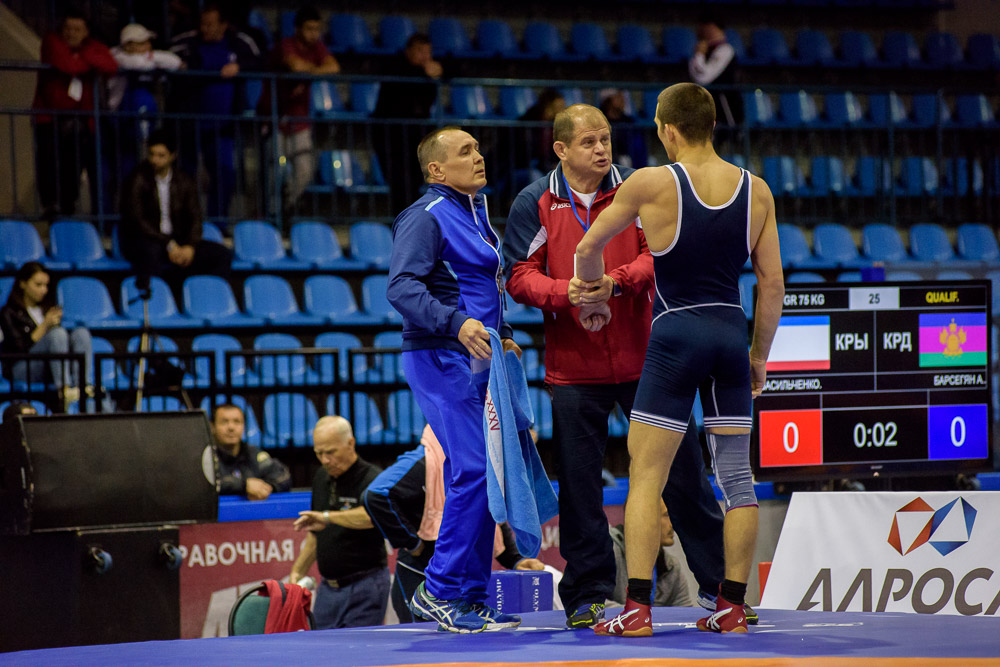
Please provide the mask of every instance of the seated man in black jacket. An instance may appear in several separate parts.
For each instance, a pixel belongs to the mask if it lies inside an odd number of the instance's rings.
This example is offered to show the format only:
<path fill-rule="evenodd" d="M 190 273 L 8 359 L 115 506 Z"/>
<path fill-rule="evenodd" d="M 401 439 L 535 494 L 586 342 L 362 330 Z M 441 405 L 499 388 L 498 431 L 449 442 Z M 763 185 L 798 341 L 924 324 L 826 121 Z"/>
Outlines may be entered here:
<path fill-rule="evenodd" d="M 243 442 L 245 420 L 243 410 L 234 404 L 224 403 L 216 406 L 213 411 L 211 424 L 215 442 L 215 452 L 218 458 L 220 481 L 220 495 L 244 495 L 250 500 L 265 500 L 273 492 L 287 492 L 292 485 L 288 468 L 264 451 Z"/>
<path fill-rule="evenodd" d="M 147 144 L 147 158 L 127 178 L 121 192 L 121 220 L 119 230 L 122 252 L 135 268 L 139 279 L 137 283 L 140 288 L 148 284 L 150 275 L 164 278 L 178 297 L 183 279 L 190 275 L 210 274 L 228 278 L 231 270 L 232 253 L 226 246 L 202 239 L 202 215 L 195 180 L 175 167 L 176 149 L 173 137 L 160 129 L 150 133 Z"/>

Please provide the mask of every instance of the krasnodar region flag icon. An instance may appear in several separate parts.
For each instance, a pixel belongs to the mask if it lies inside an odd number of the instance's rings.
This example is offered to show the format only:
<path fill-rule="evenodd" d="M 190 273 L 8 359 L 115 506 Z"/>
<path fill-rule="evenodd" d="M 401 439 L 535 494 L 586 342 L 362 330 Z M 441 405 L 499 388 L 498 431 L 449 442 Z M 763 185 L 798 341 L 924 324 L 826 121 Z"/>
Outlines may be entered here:
<path fill-rule="evenodd" d="M 900 554 L 905 555 L 926 542 L 930 536 L 932 522 L 935 512 L 923 499 L 917 498 L 895 512 L 888 541 Z"/>

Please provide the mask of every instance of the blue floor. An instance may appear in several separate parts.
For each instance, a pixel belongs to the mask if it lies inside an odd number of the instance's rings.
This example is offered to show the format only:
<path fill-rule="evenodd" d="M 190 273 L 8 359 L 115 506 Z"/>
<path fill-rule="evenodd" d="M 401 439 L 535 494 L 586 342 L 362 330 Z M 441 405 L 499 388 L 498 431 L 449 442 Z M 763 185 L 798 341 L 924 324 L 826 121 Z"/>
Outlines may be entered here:
<path fill-rule="evenodd" d="M 30 651 L 0 655 L 0 665 L 71 665 L 150 664 L 161 665 L 308 664 L 368 666 L 456 663 L 524 662 L 614 660 L 626 662 L 631 659 L 716 659 L 842 657 L 864 666 L 864 658 L 1000 658 L 1000 617 L 925 616 L 908 614 L 809 612 L 760 610 L 761 622 L 747 635 L 719 635 L 697 632 L 692 624 L 702 614 L 697 608 L 655 608 L 653 638 L 629 639 L 597 637 L 590 631 L 565 631 L 563 611 L 526 614 L 521 629 L 474 635 L 439 633 L 429 624 L 307 632 L 289 634 L 108 645 Z"/>

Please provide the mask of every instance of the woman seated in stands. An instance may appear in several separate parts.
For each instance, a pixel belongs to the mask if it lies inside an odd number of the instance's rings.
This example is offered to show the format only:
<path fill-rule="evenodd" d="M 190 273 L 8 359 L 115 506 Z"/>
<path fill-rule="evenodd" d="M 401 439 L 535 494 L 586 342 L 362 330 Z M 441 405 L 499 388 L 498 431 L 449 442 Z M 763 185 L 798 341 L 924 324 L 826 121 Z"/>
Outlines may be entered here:
<path fill-rule="evenodd" d="M 92 359 L 90 332 L 82 326 L 68 333 L 61 325 L 62 309 L 50 296 L 50 276 L 39 262 L 28 262 L 18 269 L 13 288 L 5 305 L 0 310 L 1 351 L 7 354 L 63 354 L 74 353 L 83 354 L 87 378 L 91 377 L 90 366 Z M 60 393 L 66 406 L 80 399 L 79 365 L 64 360 L 25 360 L 3 363 L 4 375 L 12 382 L 44 382 L 53 384 Z"/>

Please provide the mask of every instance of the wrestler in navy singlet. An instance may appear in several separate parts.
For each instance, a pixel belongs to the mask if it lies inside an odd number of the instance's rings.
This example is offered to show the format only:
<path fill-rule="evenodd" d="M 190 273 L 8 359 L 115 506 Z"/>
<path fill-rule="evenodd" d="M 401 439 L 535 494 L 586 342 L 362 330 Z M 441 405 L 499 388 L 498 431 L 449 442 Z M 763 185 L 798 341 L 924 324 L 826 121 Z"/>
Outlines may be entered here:
<path fill-rule="evenodd" d="M 750 427 L 752 422 L 749 361 L 746 317 L 740 305 L 738 278 L 751 250 L 749 243 L 753 178 L 747 171 L 741 169 L 741 179 L 729 202 L 715 207 L 704 204 L 694 190 L 684 166 L 678 163 L 664 167 L 672 171 L 677 188 L 678 214 L 674 240 L 663 252 L 653 252 L 656 295 L 649 344 L 631 420 L 678 432 L 685 432 L 696 389 L 700 388 L 706 427 Z"/>

